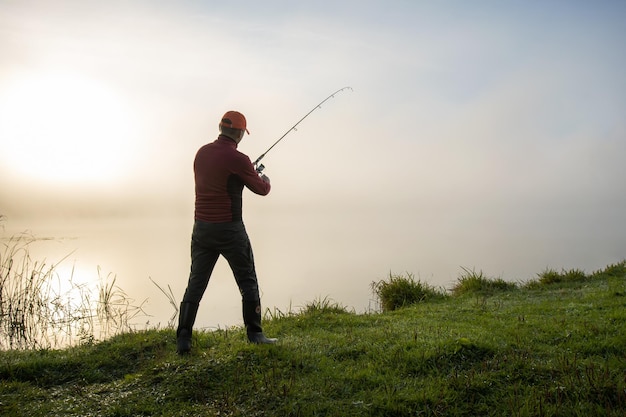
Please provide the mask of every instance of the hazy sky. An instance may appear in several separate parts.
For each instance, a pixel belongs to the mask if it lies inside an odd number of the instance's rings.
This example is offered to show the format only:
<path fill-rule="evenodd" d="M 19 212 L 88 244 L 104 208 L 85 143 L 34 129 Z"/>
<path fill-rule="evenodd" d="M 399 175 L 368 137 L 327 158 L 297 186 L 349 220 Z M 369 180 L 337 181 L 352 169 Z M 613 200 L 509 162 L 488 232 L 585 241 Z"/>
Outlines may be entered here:
<path fill-rule="evenodd" d="M 0 210 L 10 222 L 68 224 L 77 219 L 154 219 L 154 226 L 174 217 L 190 224 L 193 208 L 192 160 L 197 148 L 216 137 L 218 119 L 227 110 L 236 109 L 246 114 L 251 134 L 239 147 L 254 160 L 308 111 L 337 88 L 352 86 L 313 113 L 263 160 L 274 187 L 269 197 L 244 196 L 244 217 L 267 276 L 302 275 L 329 290 L 314 292 L 333 295 L 333 284 L 355 274 L 361 276 L 360 288 L 392 271 L 409 272 L 447 285 L 464 266 L 508 279 L 528 279 L 546 267 L 594 269 L 626 258 L 626 1 L 308 1 L 221 2 L 203 1 L 0 1 L 0 10 Z M 162 244 L 187 251 L 188 238 Z"/>

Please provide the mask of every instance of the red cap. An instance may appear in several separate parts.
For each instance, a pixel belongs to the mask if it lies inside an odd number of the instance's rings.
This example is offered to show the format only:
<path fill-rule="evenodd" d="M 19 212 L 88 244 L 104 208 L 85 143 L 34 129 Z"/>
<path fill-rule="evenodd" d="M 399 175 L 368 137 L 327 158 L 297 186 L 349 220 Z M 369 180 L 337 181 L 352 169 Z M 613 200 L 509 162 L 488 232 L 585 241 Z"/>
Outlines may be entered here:
<path fill-rule="evenodd" d="M 242 113 L 235 111 L 229 111 L 224 114 L 221 120 L 219 125 L 225 127 L 242 130 L 246 130 L 246 133 L 250 134 L 246 127 L 246 119 Z"/>

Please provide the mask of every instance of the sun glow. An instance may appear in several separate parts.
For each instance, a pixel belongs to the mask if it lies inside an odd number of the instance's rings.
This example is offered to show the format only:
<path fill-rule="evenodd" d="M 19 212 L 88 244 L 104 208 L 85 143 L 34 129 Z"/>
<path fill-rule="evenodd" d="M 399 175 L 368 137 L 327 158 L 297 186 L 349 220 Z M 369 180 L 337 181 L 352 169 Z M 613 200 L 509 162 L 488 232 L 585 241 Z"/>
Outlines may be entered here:
<path fill-rule="evenodd" d="M 64 73 L 48 73 L 39 75 L 23 76 L 0 89 L 0 132 L 1 144 L 0 161 L 17 177 L 58 185 L 113 182 L 128 171 L 131 160 L 134 125 L 122 99 L 97 81 L 74 74 Z"/>

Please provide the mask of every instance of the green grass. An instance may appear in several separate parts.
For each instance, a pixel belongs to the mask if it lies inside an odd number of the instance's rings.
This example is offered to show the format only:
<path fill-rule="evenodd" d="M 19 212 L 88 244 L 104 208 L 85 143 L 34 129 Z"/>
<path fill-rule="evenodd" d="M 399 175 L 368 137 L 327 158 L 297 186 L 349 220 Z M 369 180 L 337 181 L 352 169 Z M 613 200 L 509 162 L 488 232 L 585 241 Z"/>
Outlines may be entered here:
<path fill-rule="evenodd" d="M 266 334 L 280 338 L 279 344 L 272 346 L 249 345 L 241 328 L 194 333 L 192 355 L 185 357 L 176 356 L 174 330 L 152 330 L 121 334 L 106 341 L 60 350 L 13 350 L 0 352 L 0 416 L 459 416 L 624 416 L 626 412 L 626 264 L 620 263 L 577 279 L 542 281 L 507 286 L 467 269 L 455 287 L 465 287 L 446 297 L 433 298 L 382 313 L 358 315 L 325 298 L 312 302 L 299 313 L 275 314 L 265 322 Z"/>
<path fill-rule="evenodd" d="M 488 277 L 481 271 L 477 273 L 473 270 L 462 268 L 464 272 L 458 279 L 456 284 L 452 289 L 452 294 L 459 295 L 470 293 L 479 294 L 490 294 L 499 291 L 506 291 L 515 289 L 518 286 L 514 283 L 508 282 L 500 278 L 496 279 L 492 279 Z"/>
<path fill-rule="evenodd" d="M 426 283 L 419 280 L 416 281 L 412 274 L 402 275 L 395 275 L 390 272 L 388 280 L 382 280 L 372 283 L 371 287 L 380 302 L 381 311 L 387 312 L 419 303 L 441 299 L 446 297 L 444 289 L 437 289 Z"/>

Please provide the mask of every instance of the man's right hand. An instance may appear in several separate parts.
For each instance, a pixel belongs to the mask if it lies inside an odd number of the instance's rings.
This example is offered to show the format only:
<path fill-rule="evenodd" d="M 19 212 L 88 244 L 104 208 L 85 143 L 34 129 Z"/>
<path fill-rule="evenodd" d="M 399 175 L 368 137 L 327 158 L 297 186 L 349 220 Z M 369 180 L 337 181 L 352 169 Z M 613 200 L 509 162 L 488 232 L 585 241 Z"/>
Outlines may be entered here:
<path fill-rule="evenodd" d="M 266 174 L 261 174 L 260 176 L 263 181 L 269 183 L 270 183 L 270 178 L 265 175 Z"/>

